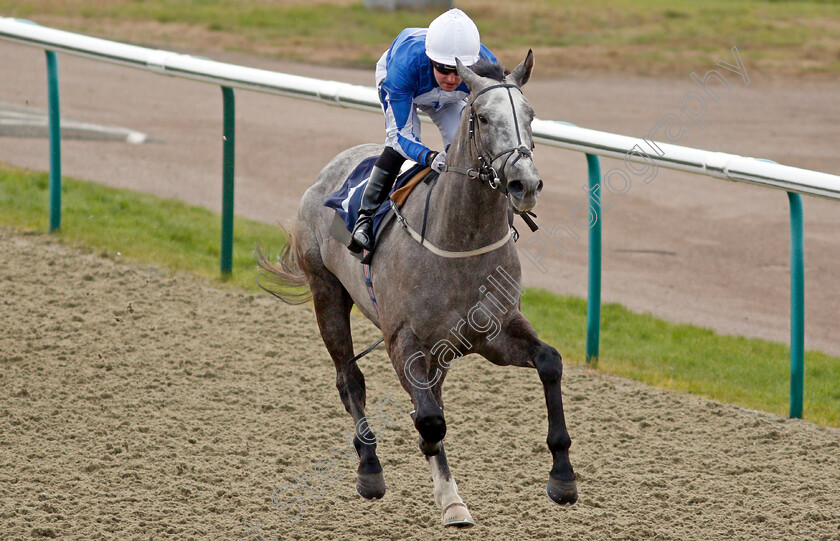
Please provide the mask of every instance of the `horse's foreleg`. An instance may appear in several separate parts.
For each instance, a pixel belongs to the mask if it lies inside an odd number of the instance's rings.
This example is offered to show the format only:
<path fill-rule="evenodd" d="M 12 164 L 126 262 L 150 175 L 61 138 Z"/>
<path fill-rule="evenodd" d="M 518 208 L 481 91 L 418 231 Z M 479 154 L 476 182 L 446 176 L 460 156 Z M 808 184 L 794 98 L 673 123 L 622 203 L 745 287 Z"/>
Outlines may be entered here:
<path fill-rule="evenodd" d="M 442 519 L 444 526 L 469 527 L 475 525 L 467 507 L 458 493 L 457 484 L 451 474 L 443 444 L 439 444 L 439 454 L 427 457 L 434 486 L 434 496 L 436 504 L 443 509 Z"/>
<path fill-rule="evenodd" d="M 310 277 L 310 285 L 319 328 L 326 347 L 335 364 L 336 372 L 336 387 L 347 412 L 351 414 L 354 422 L 354 434 L 353 443 L 359 458 L 356 489 L 361 496 L 367 499 L 383 498 L 386 488 L 382 468 L 376 453 L 376 445 L 365 414 L 366 395 L 365 378 L 355 362 L 350 362 L 354 355 L 349 316 L 352 305 L 351 297 L 335 276 L 325 269 L 320 274 Z"/>
<path fill-rule="evenodd" d="M 443 508 L 443 521 L 446 526 L 471 527 L 474 523 L 466 506 L 457 491 L 457 485 L 450 472 L 442 441 L 446 432 L 446 425 L 443 413 L 441 389 L 447 370 L 436 363 L 430 363 L 428 354 L 422 349 L 414 334 L 404 328 L 397 332 L 389 343 L 389 354 L 401 383 L 412 399 L 415 409 L 412 416 L 419 435 L 419 445 L 428 462 L 434 485 L 435 502 Z"/>
<path fill-rule="evenodd" d="M 561 385 L 562 373 L 562 359 L 556 349 L 539 340 L 532 326 L 521 314 L 517 314 L 506 325 L 501 333 L 492 341 L 481 346 L 479 352 L 496 365 L 510 365 L 536 368 L 543 386 L 548 414 L 548 431 L 547 444 L 552 454 L 553 462 L 546 490 L 551 500 L 559 504 L 573 504 L 577 499 L 576 479 L 569 457 L 569 450 L 571 442 L 566 425 L 562 401 Z"/>
<path fill-rule="evenodd" d="M 445 437 L 446 425 L 442 409 L 432 390 L 435 385 L 445 377 L 445 372 L 439 368 L 431 369 L 428 355 L 420 346 L 418 341 L 410 330 L 403 328 L 396 332 L 388 344 L 389 355 L 396 372 L 403 387 L 411 397 L 415 410 L 412 416 L 417 430 L 421 437 L 421 449 L 427 456 L 436 454 L 438 450 L 438 443 Z"/>
<path fill-rule="evenodd" d="M 549 427 L 548 431 L 547 444 L 552 454 L 553 464 L 546 489 L 548 495 L 551 500 L 559 504 L 572 504 L 576 502 L 577 496 L 576 478 L 569 457 L 569 450 L 571 442 L 566 425 L 562 401 L 561 385 L 562 371 L 562 359 L 556 349 L 542 342 L 542 346 L 534 356 L 533 361 L 536 367 L 543 386 L 547 406 Z"/>
<path fill-rule="evenodd" d="M 467 527 L 473 526 L 474 522 L 466 505 L 459 494 L 457 484 L 450 470 L 443 443 L 439 442 L 432 447 L 420 438 L 420 447 L 426 456 L 434 486 L 433 491 L 435 502 L 442 510 L 442 518 L 444 526 Z M 441 367 L 441 376 L 435 378 L 435 383 L 432 388 L 432 393 L 439 406 L 443 409 L 442 388 L 445 373 Z M 430 372 L 437 375 L 438 367 L 433 367 Z M 429 448 L 433 448 L 436 454 L 425 453 Z"/>

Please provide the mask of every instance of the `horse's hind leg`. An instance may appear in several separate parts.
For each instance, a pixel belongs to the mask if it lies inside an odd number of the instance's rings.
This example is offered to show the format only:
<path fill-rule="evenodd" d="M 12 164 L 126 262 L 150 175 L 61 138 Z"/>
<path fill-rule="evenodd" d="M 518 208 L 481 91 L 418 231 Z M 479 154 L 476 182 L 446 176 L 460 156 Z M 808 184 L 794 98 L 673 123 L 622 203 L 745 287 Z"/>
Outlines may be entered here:
<path fill-rule="evenodd" d="M 510 365 L 536 368 L 544 389 L 548 415 L 548 431 L 547 444 L 552 454 L 553 462 L 546 490 L 550 499 L 559 504 L 574 504 L 577 498 L 576 478 L 569 459 L 569 450 L 571 443 L 566 426 L 561 394 L 562 360 L 556 349 L 539 340 L 532 326 L 525 317 L 518 312 L 505 326 L 495 339 L 479 346 L 478 352 L 496 365 Z"/>
<path fill-rule="evenodd" d="M 319 271 L 309 274 L 310 283 L 317 320 L 324 343 L 334 362 L 337 374 L 336 385 L 345 408 L 352 416 L 355 428 L 353 443 L 359 458 L 356 489 L 361 496 L 367 499 L 383 498 L 386 488 L 382 468 L 376 453 L 376 442 L 369 437 L 363 438 L 359 436 L 372 434 L 365 415 L 366 393 L 364 376 L 355 362 L 350 362 L 354 356 L 349 316 L 353 302 L 349 294 L 336 277 L 322 266 Z"/>

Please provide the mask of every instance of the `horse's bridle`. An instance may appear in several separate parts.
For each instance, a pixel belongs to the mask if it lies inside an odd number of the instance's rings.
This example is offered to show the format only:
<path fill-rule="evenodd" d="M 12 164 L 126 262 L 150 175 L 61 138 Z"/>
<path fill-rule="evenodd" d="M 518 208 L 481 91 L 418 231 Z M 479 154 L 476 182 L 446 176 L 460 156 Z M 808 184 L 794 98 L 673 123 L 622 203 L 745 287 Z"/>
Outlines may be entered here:
<path fill-rule="evenodd" d="M 471 149 L 474 148 L 478 169 L 472 168 L 463 168 L 446 165 L 443 171 L 450 171 L 462 174 L 473 179 L 478 179 L 485 182 L 493 189 L 497 189 L 502 185 L 502 191 L 506 196 L 508 192 L 506 184 L 502 183 L 497 170 L 493 165 L 495 161 L 506 155 L 501 168 L 502 172 L 509 161 L 515 153 L 511 167 L 522 158 L 531 158 L 532 150 L 523 144 L 511 88 L 521 91 L 519 86 L 509 83 L 499 83 L 484 88 L 473 95 L 470 104 L 469 134 Z M 500 152 L 491 158 L 485 157 L 486 152 L 478 133 L 480 122 L 476 122 L 477 114 L 473 105 L 479 96 L 491 90 L 499 88 L 506 88 L 510 100 L 516 132 L 518 145 Z"/>
<path fill-rule="evenodd" d="M 469 103 L 470 111 L 469 127 L 470 153 L 475 149 L 474 160 L 478 162 L 478 169 L 444 165 L 443 171 L 459 173 L 470 178 L 486 182 L 494 190 L 502 186 L 502 192 L 508 197 L 508 186 L 502 183 L 493 163 L 504 155 L 505 159 L 502 165 L 504 167 L 514 154 L 512 166 L 523 157 L 531 158 L 533 150 L 523 145 L 511 89 L 514 88 L 521 91 L 518 85 L 507 83 L 500 83 L 486 87 L 475 94 Z M 500 152 L 488 160 L 485 156 L 485 150 L 478 135 L 477 114 L 473 106 L 477 98 L 486 92 L 498 88 L 507 88 L 513 113 L 517 136 L 518 146 Z M 448 258 L 464 258 L 479 255 L 493 251 L 507 244 L 511 237 L 518 238 L 512 225 L 505 236 L 493 243 L 474 250 L 457 252 L 440 249 L 425 239 L 426 219 L 428 212 L 431 188 L 427 196 L 422 229 L 420 233 L 412 229 L 407 223 L 395 201 L 391 199 L 391 206 L 404 230 L 419 243 L 438 256 Z M 520 214 L 533 232 L 538 227 L 529 216 L 529 212 Z"/>

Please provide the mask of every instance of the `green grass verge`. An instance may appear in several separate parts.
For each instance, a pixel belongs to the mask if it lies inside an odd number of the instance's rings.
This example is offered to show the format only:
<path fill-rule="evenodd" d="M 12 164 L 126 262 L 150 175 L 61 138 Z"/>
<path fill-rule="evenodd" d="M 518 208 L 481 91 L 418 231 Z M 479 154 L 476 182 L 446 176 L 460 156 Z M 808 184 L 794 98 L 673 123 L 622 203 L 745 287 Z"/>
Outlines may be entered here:
<path fill-rule="evenodd" d="M 130 191 L 110 188 L 93 183 L 64 178 L 62 182 L 62 223 L 56 236 L 69 245 L 97 252 L 126 261 L 157 264 L 179 272 L 188 272 L 215 279 L 220 279 L 221 219 L 219 214 L 178 201 Z M 47 231 L 49 226 L 49 174 L 27 171 L 0 164 L 0 225 L 26 231 Z M 253 248 L 258 241 L 268 253 L 277 254 L 285 241 L 281 228 L 245 219 L 234 218 L 233 272 L 229 282 L 242 288 L 255 289 Z"/>
<path fill-rule="evenodd" d="M 602 307 L 601 354 L 597 369 L 661 387 L 683 391 L 786 416 L 789 391 L 789 347 L 762 340 L 719 335 L 705 328 L 671 323 L 645 314 L 639 315 L 613 303 Z M 56 237 L 72 246 L 139 263 L 150 263 L 219 280 L 220 215 L 179 202 L 64 178 L 62 228 Z M 586 300 L 556 295 L 543 290 L 528 289 L 523 298 L 523 311 L 538 330 L 542 338 L 559 349 L 568 363 L 584 363 L 586 319 Z M 0 225 L 18 230 L 46 232 L 48 225 L 48 175 L 0 165 Z M 805 419 L 822 424 L 840 427 L 840 359 L 810 350 L 805 356 Z M 277 254 L 285 241 L 280 228 L 244 219 L 235 220 L 234 272 L 231 284 L 251 291 L 255 289 L 255 266 L 252 251 L 256 242 L 262 245 L 268 254 Z"/>
<path fill-rule="evenodd" d="M 636 314 L 617 304 L 602 305 L 602 319 L 599 370 L 664 388 L 679 390 L 725 402 L 787 416 L 789 406 L 790 350 L 787 345 L 763 340 L 721 335 L 711 330 L 691 325 L 671 323 L 648 314 Z M 567 360 L 582 364 L 585 357 L 586 316 L 587 303 L 584 299 L 558 296 L 546 291 L 528 289 L 523 298 L 523 312 L 540 332 L 541 338 L 558 348 Z M 804 418 L 825 425 L 840 426 L 840 359 L 814 350 L 805 353 L 804 400 Z"/>

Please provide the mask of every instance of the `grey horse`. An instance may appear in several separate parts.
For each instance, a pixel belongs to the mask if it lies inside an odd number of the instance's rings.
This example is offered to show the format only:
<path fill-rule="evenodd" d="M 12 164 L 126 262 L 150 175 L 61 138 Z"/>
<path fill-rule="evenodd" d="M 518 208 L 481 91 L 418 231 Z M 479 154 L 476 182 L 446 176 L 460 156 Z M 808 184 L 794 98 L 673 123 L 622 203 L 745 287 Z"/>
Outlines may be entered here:
<path fill-rule="evenodd" d="M 286 302 L 297 303 L 312 299 L 321 335 L 337 371 L 336 383 L 342 402 L 356 424 L 355 447 L 359 457 L 356 489 L 367 500 L 384 497 L 385 483 L 374 439 L 360 436 L 371 433 L 365 416 L 366 394 L 364 377 L 355 359 L 349 318 L 353 304 L 382 331 L 389 358 L 414 407 L 413 422 L 419 434 L 420 447 L 430 466 L 436 504 L 442 508 L 444 525 L 469 526 L 474 523 L 450 472 L 442 442 L 446 432 L 441 388 L 451 361 L 470 353 L 478 353 L 496 365 L 535 368 L 543 385 L 548 415 L 547 445 L 554 459 L 546 489 L 548 497 L 560 504 L 573 504 L 577 498 L 576 480 L 569 458 L 570 438 L 566 428 L 561 393 L 562 360 L 556 349 L 539 340 L 531 323 L 520 313 L 520 264 L 510 230 L 509 212 L 522 213 L 534 208 L 543 185 L 532 159 L 533 140 L 530 127 L 535 113 L 519 89 L 530 77 L 534 62 L 531 50 L 523 62 L 507 75 L 498 63 L 469 68 L 458 62 L 457 71 L 472 92 L 447 158 L 447 166 L 435 185 L 420 184 L 401 210 L 400 219 L 392 222 L 380 237 L 370 268 L 377 306 L 363 281 L 363 266 L 330 232 L 335 212 L 323 204 L 361 160 L 382 153 L 381 145 L 361 145 L 340 153 L 321 171 L 315 183 L 303 195 L 296 223 L 276 264 L 269 263 L 258 249 L 257 254 L 262 276 L 287 289 L 270 290 Z M 305 293 L 287 286 L 303 286 Z"/>

